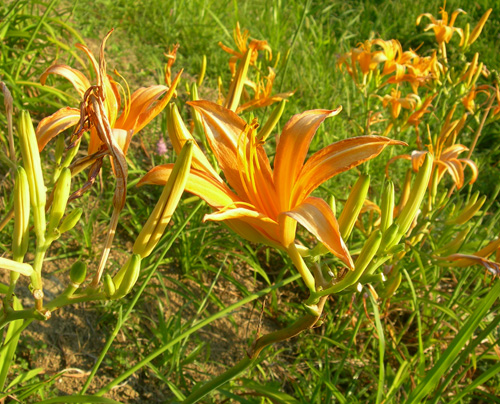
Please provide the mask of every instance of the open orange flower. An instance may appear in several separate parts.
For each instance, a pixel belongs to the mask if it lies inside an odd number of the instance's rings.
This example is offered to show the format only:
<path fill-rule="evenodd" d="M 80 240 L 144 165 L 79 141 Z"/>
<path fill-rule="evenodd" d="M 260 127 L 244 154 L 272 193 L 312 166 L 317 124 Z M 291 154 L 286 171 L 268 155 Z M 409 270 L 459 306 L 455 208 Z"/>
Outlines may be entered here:
<path fill-rule="evenodd" d="M 429 13 L 425 13 L 418 16 L 416 21 L 416 25 L 419 25 L 422 17 L 427 17 L 432 22 L 424 29 L 427 31 L 433 28 L 438 44 L 440 45 L 444 43 L 448 43 L 451 39 L 454 32 L 456 32 L 463 40 L 463 29 L 454 27 L 455 20 L 460 13 L 466 13 L 462 9 L 458 9 L 453 12 L 449 21 L 448 20 L 448 14 L 445 9 L 446 3 L 441 8 L 440 13 L 443 19 L 436 19 Z"/>
<path fill-rule="evenodd" d="M 376 156 L 388 145 L 401 145 L 405 143 L 379 136 L 369 136 L 355 137 L 334 143 L 315 153 L 305 162 L 309 145 L 320 124 L 327 118 L 338 114 L 342 108 L 334 110 L 312 110 L 293 116 L 284 127 L 276 151 L 273 172 L 261 140 L 257 136 L 257 121 L 248 124 L 233 112 L 216 104 L 206 101 L 198 101 L 190 103 L 201 115 L 209 144 L 223 172 L 228 185 L 207 165 L 208 161 L 199 150 L 193 154 L 193 167 L 185 189 L 205 200 L 216 211 L 206 216 L 204 220 L 223 221 L 237 233 L 248 240 L 273 246 L 286 251 L 289 255 L 309 288 L 315 290 L 314 280 L 298 251 L 295 244 L 297 222 L 311 233 L 348 267 L 353 268 L 353 263 L 348 250 L 341 237 L 336 219 L 329 205 L 320 198 L 310 196 L 313 191 L 331 177 L 358 165 Z M 172 170 L 172 164 L 154 167 L 138 184 L 165 184 Z M 176 152 L 191 136 L 176 114 L 177 128 L 168 131 Z"/>
<path fill-rule="evenodd" d="M 125 105 L 121 109 L 121 99 L 118 85 L 106 72 L 106 64 L 104 56 L 105 43 L 113 31 L 110 31 L 102 41 L 100 49 L 100 59 L 98 63 L 89 49 L 81 44 L 75 45 L 86 53 L 93 67 L 97 80 L 97 86 L 102 88 L 106 116 L 113 131 L 113 135 L 125 154 L 132 136 L 142 129 L 165 108 L 173 95 L 181 73 L 175 78 L 170 88 L 162 85 L 157 85 L 139 89 L 125 99 Z M 40 152 L 47 143 L 61 132 L 79 123 L 81 116 L 80 109 L 67 107 L 61 109 L 54 114 L 42 120 L 39 124 L 36 131 Z M 83 100 L 85 94 L 92 86 L 86 76 L 79 71 L 66 65 L 57 64 L 48 68 L 42 75 L 40 79 L 43 85 L 50 74 L 57 74 L 69 80 Z M 98 134 L 96 128 L 90 128 L 90 140 L 88 151 L 89 155 L 97 152 L 103 143 Z"/>

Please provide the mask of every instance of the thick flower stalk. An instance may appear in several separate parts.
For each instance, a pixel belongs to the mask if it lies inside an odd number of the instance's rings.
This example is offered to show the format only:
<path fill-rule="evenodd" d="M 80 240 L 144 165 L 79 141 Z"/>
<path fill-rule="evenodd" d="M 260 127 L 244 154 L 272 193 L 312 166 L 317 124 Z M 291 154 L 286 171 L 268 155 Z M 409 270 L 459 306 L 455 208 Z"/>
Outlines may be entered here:
<path fill-rule="evenodd" d="M 337 115 L 341 109 L 307 111 L 291 118 L 284 128 L 277 147 L 273 170 L 264 149 L 262 140 L 257 139 L 257 121 L 248 124 L 232 111 L 207 101 L 198 101 L 190 103 L 201 115 L 208 142 L 225 176 L 226 184 L 210 165 L 197 145 L 193 154 L 193 167 L 186 185 L 186 190 L 202 198 L 214 209 L 214 213 L 205 216 L 205 220 L 223 221 L 237 233 L 248 240 L 276 247 L 287 252 L 310 290 L 315 290 L 315 280 L 298 251 L 294 241 L 298 223 L 311 233 L 348 267 L 353 269 L 353 262 L 340 233 L 337 221 L 329 205 L 320 198 L 310 196 L 315 189 L 331 177 L 375 157 L 388 145 L 404 145 L 405 143 L 378 136 L 367 136 L 350 138 L 330 145 L 314 154 L 305 162 L 309 145 L 320 124 L 327 118 Z M 164 185 L 172 173 L 173 165 L 156 166 L 140 181 L 139 185 L 151 183 Z M 177 153 L 183 143 L 192 138 L 179 117 L 175 114 L 175 122 L 168 131 Z"/>

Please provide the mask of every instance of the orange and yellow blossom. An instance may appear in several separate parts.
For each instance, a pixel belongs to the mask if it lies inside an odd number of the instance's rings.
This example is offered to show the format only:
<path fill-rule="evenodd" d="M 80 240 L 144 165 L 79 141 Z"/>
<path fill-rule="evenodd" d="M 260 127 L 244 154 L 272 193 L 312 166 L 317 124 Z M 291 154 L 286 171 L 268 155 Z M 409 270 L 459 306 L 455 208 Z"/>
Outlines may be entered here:
<path fill-rule="evenodd" d="M 93 67 L 97 80 L 96 85 L 102 89 L 102 98 L 104 102 L 104 112 L 113 131 L 113 135 L 125 154 L 132 135 L 138 132 L 163 110 L 172 97 L 180 78 L 180 72 L 175 79 L 170 88 L 162 85 L 157 85 L 139 89 L 130 96 L 129 92 L 122 109 L 119 86 L 106 72 L 106 64 L 104 56 L 104 50 L 106 41 L 113 31 L 110 31 L 102 41 L 100 49 L 100 59 L 98 63 L 91 52 L 86 46 L 79 44 L 75 45 L 86 53 Z M 81 116 L 80 109 L 65 107 L 40 122 L 36 131 L 40 152 L 49 141 L 63 131 L 79 123 Z M 86 76 L 79 71 L 66 65 L 57 64 L 48 68 L 42 75 L 40 79 L 43 85 L 50 74 L 56 74 L 66 78 L 70 81 L 83 100 L 86 93 L 92 86 Z M 88 154 L 96 153 L 103 144 L 95 127 L 91 127 Z"/>
<path fill-rule="evenodd" d="M 456 32 L 461 38 L 461 45 L 463 40 L 463 29 L 454 27 L 455 20 L 460 13 L 466 13 L 462 9 L 458 9 L 453 12 L 449 21 L 448 20 L 448 14 L 445 9 L 446 5 L 446 1 L 439 11 L 443 19 L 436 19 L 429 13 L 425 13 L 418 16 L 416 21 L 416 25 L 419 25 L 422 17 L 426 17 L 432 22 L 428 24 L 424 30 L 427 31 L 433 28 L 436 38 L 436 40 L 441 48 L 444 49 L 444 44 L 450 41 L 454 32 Z M 444 53 L 445 58 L 447 53 Z"/>
<path fill-rule="evenodd" d="M 214 213 L 205 216 L 205 220 L 223 221 L 238 234 L 251 241 L 268 245 L 287 251 L 309 288 L 315 291 L 315 281 L 295 245 L 296 228 L 298 223 L 311 233 L 348 267 L 353 269 L 353 262 L 340 234 L 337 221 L 329 205 L 320 198 L 310 196 L 313 191 L 331 177 L 375 157 L 388 145 L 404 145 L 405 143 L 379 136 L 366 136 L 350 138 L 330 145 L 317 152 L 305 161 L 310 143 L 320 124 L 327 118 L 337 115 L 341 109 L 331 110 L 312 110 L 293 116 L 284 127 L 276 151 L 273 171 L 263 146 L 263 141 L 257 137 L 257 124 L 255 120 L 249 124 L 233 112 L 209 101 L 196 101 L 190 103 L 201 115 L 208 142 L 223 172 L 227 185 L 211 166 L 199 148 L 193 155 L 193 167 L 185 189 L 202 198 L 214 209 Z M 184 142 L 193 139 L 172 107 L 176 124 L 169 129 L 169 135 L 177 152 Z M 138 184 L 165 184 L 172 170 L 172 164 L 154 167 Z"/>
<path fill-rule="evenodd" d="M 393 87 L 390 94 L 386 94 L 384 97 L 380 97 L 382 101 L 384 107 L 386 107 L 390 104 L 391 117 L 394 119 L 398 118 L 402 108 L 409 110 L 414 110 L 420 103 L 420 97 L 415 94 L 410 94 L 403 98 L 401 96 L 401 91 Z"/>
<path fill-rule="evenodd" d="M 339 57 L 337 64 L 341 70 L 343 65 L 345 65 L 349 75 L 357 82 L 357 70 L 356 63 L 358 64 L 363 76 L 363 85 L 365 85 L 369 73 L 376 69 L 379 63 L 385 62 L 387 58 L 383 51 L 372 51 L 371 49 L 374 41 L 367 40 L 351 50 L 351 51 Z"/>

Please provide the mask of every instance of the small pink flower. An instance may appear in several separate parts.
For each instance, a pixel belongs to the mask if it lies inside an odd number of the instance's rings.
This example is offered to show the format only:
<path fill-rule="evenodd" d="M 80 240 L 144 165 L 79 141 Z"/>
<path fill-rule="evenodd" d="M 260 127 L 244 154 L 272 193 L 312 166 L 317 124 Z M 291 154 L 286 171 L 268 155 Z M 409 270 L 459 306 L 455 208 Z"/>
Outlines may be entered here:
<path fill-rule="evenodd" d="M 167 154 L 167 146 L 162 135 L 160 138 L 157 143 L 156 146 L 156 151 L 159 156 Z"/>

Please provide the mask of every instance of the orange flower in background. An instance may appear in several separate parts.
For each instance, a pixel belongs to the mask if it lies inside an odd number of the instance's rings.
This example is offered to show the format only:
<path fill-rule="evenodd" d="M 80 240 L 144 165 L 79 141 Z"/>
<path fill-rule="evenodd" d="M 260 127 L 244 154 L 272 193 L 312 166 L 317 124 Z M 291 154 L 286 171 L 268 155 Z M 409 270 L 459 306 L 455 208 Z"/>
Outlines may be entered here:
<path fill-rule="evenodd" d="M 461 38 L 463 41 L 463 29 L 454 27 L 454 24 L 458 15 L 462 13 L 466 14 L 464 10 L 460 9 L 455 10 L 452 14 L 450 20 L 448 20 L 448 14 L 445 9 L 446 5 L 446 1 L 439 11 L 443 19 L 436 19 L 429 13 L 425 13 L 418 16 L 416 22 L 417 27 L 424 16 L 428 18 L 432 22 L 428 24 L 424 30 L 427 31 L 431 29 L 434 31 L 438 44 L 441 45 L 444 43 L 449 43 L 455 31 Z"/>
<path fill-rule="evenodd" d="M 349 52 L 339 57 L 337 64 L 342 71 L 342 66 L 345 66 L 349 75 L 357 82 L 357 69 L 356 64 L 358 64 L 363 76 L 363 85 L 366 84 L 366 80 L 368 75 L 371 71 L 375 70 L 379 63 L 385 62 L 387 58 L 383 51 L 371 51 L 373 41 L 368 40 L 360 44 Z"/>
<path fill-rule="evenodd" d="M 403 98 L 401 98 L 401 93 L 398 89 L 392 88 L 390 94 L 386 94 L 384 97 L 380 97 L 382 100 L 383 106 L 386 107 L 390 104 L 391 108 L 390 109 L 392 118 L 394 119 L 398 118 L 402 108 L 409 110 L 414 110 L 420 102 L 420 97 L 415 94 L 410 94 Z"/>
<path fill-rule="evenodd" d="M 199 149 L 193 156 L 193 167 L 185 189 L 205 200 L 216 212 L 205 216 L 205 220 L 223 221 L 238 234 L 251 241 L 265 244 L 287 251 L 309 288 L 314 289 L 314 280 L 298 251 L 295 244 L 297 222 L 303 226 L 349 267 L 353 267 L 352 259 L 341 237 L 336 219 L 329 205 L 321 199 L 310 196 L 313 191 L 331 177 L 375 157 L 388 145 L 404 145 L 405 143 L 379 136 L 365 136 L 351 138 L 334 143 L 317 152 L 305 161 L 310 143 L 319 126 L 326 118 L 337 115 L 341 109 L 308 111 L 294 116 L 284 127 L 276 151 L 273 170 L 263 147 L 263 142 L 256 137 L 258 124 L 254 121 L 248 124 L 232 111 L 207 101 L 198 101 L 190 103 L 201 115 L 209 144 L 224 174 L 227 184 L 207 166 L 208 162 Z M 172 170 L 172 164 L 154 167 L 138 184 L 165 184 Z M 191 140 L 189 131 L 180 129 L 184 125 L 178 121 L 176 129 L 168 131 L 176 150 L 186 141 Z"/>
<path fill-rule="evenodd" d="M 75 45 L 87 54 L 97 78 L 97 86 L 102 88 L 102 96 L 106 115 L 116 140 L 125 154 L 132 135 L 138 132 L 142 129 L 165 108 L 173 95 L 180 78 L 181 71 L 174 80 L 170 88 L 162 85 L 157 85 L 139 89 L 132 94 L 127 96 L 123 108 L 118 85 L 106 72 L 106 65 L 104 54 L 105 43 L 113 31 L 110 31 L 102 41 L 100 49 L 100 59 L 99 64 L 86 46 L 80 44 Z M 36 131 L 40 152 L 47 143 L 61 132 L 79 123 L 81 114 L 79 109 L 67 107 L 61 109 L 54 114 L 42 120 L 39 124 Z M 44 85 L 49 74 L 57 74 L 69 80 L 82 98 L 92 86 L 86 76 L 79 71 L 68 66 L 56 64 L 48 68 L 42 75 L 40 80 Z M 99 138 L 96 128 L 90 128 L 90 141 L 88 149 L 88 155 L 96 153 L 104 142 Z"/>
<path fill-rule="evenodd" d="M 404 74 L 406 70 L 406 65 L 414 58 L 418 56 L 415 52 L 411 50 L 403 52 L 402 47 L 399 41 L 394 39 L 386 41 L 380 39 L 376 39 L 371 42 L 375 45 L 382 47 L 386 59 L 382 73 L 382 75 L 387 75 L 395 72 L 395 80 L 399 80 Z"/>
<path fill-rule="evenodd" d="M 218 44 L 222 49 L 232 55 L 230 59 L 229 64 L 232 76 L 236 71 L 236 62 L 245 58 L 246 53 L 251 49 L 250 65 L 254 65 L 258 57 L 258 51 L 265 50 L 268 56 L 268 60 L 272 60 L 272 50 L 266 40 L 258 40 L 252 39 L 248 45 L 248 41 L 250 34 L 248 30 L 241 31 L 239 23 L 238 21 L 235 29 L 233 32 L 233 37 L 238 50 L 234 50 L 220 42 Z"/>

